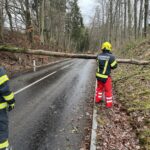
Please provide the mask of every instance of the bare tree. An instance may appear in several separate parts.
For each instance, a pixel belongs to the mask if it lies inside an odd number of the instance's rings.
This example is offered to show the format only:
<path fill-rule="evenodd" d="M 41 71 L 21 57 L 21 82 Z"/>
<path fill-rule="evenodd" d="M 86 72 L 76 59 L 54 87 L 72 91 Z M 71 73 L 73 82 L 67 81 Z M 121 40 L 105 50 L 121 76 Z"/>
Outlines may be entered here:
<path fill-rule="evenodd" d="M 127 2 L 128 1 L 124 0 L 124 40 L 126 38 L 126 34 L 127 26 Z"/>
<path fill-rule="evenodd" d="M 131 14 L 131 0 L 128 0 L 128 30 L 129 40 L 131 36 L 131 22 L 132 24 L 131 19 L 132 15 Z"/>
<path fill-rule="evenodd" d="M 8 1 L 9 0 L 5 0 L 5 8 L 9 19 L 10 29 L 13 33 L 13 26 L 12 19 L 12 15 L 11 15 Z"/>
<path fill-rule="evenodd" d="M 85 39 L 90 39 L 90 48 L 93 49 L 99 48 L 99 44 L 106 40 L 110 41 L 114 44 L 118 45 L 122 44 L 127 41 L 136 39 L 143 36 L 143 32 L 145 37 L 147 36 L 148 24 L 148 10 L 149 0 L 97 0 L 97 5 L 94 16 L 91 20 L 90 27 L 85 30 L 82 19 L 79 12 L 77 18 L 80 18 L 81 25 L 80 23 L 79 27 L 82 26 L 82 30 L 81 27 L 78 32 L 81 32 L 80 37 L 76 36 L 76 41 L 82 41 L 82 44 L 78 42 L 74 42 L 72 36 L 71 29 L 73 32 L 73 27 L 70 26 L 73 20 L 73 15 L 71 15 L 71 3 L 76 2 L 76 4 L 78 0 L 19 0 L 0 0 L 0 37 L 2 40 L 3 34 L 3 29 L 4 25 L 9 25 L 11 31 L 17 31 L 22 33 L 26 33 L 26 36 L 29 42 L 34 45 L 36 41 L 35 40 L 35 35 L 39 41 L 39 43 L 48 45 L 52 49 L 59 51 L 63 49 L 75 49 L 75 47 L 80 47 L 86 45 L 84 39 L 82 39 L 88 32 L 90 35 L 90 37 L 85 37 Z M 76 28 L 78 28 L 77 24 Z M 57 49 L 54 48 L 57 47 Z"/>
<path fill-rule="evenodd" d="M 2 1 L 4 0 L 0 1 L 0 40 L 4 39 L 3 38 L 3 27 L 4 23 L 3 12 L 3 7 L 4 1 Z"/>
<path fill-rule="evenodd" d="M 109 19 L 110 17 L 109 26 L 109 41 L 111 41 L 112 37 L 113 23 L 112 18 L 113 20 L 113 3 L 114 1 L 113 0 L 109 0 L 109 7 L 110 5 L 109 12 Z"/>
<path fill-rule="evenodd" d="M 33 27 L 31 21 L 31 17 L 29 5 L 29 0 L 25 0 L 25 4 L 26 10 L 25 11 L 26 25 L 26 31 L 28 40 L 32 43 L 33 41 Z"/>
<path fill-rule="evenodd" d="M 145 38 L 147 35 L 147 31 L 148 17 L 148 12 L 149 0 L 145 0 L 145 8 L 144 21 L 144 34 Z"/>
<path fill-rule="evenodd" d="M 141 36 L 142 36 L 142 31 L 143 17 L 143 0 L 140 0 L 140 8 L 139 17 L 138 30 L 138 35 Z"/>
<path fill-rule="evenodd" d="M 117 46 L 131 40 L 137 40 L 137 39 L 142 37 L 143 33 L 146 38 L 148 27 L 148 10 L 149 1 L 147 0 L 101 0 L 97 0 L 97 4 L 99 9 L 99 18 L 97 14 L 97 9 L 95 15 L 93 18 L 91 32 L 92 30 L 91 39 L 92 39 L 90 43 L 93 45 L 99 41 L 99 44 L 103 42 L 104 40 L 108 40 L 110 41 Z M 97 27 L 98 23 L 99 25 L 98 29 Z M 96 36 L 98 32 L 99 36 Z M 143 26 L 144 24 L 144 28 L 143 30 Z"/>
<path fill-rule="evenodd" d="M 137 4 L 138 0 L 134 0 L 134 32 L 135 40 L 137 37 Z"/>
<path fill-rule="evenodd" d="M 42 0 L 40 4 L 40 36 L 41 44 L 44 44 L 44 33 L 45 19 L 45 15 L 44 11 L 45 5 L 45 0 Z"/>

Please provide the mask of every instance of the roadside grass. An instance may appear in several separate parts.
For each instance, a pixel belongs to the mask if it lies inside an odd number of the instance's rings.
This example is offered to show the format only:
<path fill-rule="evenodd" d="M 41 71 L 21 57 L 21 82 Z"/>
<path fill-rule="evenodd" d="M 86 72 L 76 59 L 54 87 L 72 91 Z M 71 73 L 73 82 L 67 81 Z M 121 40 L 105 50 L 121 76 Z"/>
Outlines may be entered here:
<path fill-rule="evenodd" d="M 145 59 L 150 60 L 150 35 L 147 39 L 143 39 L 143 37 L 141 40 L 141 38 L 135 41 L 136 40 L 131 40 L 130 42 L 126 42 L 122 47 L 123 48 L 119 48 L 119 50 L 115 50 L 115 53 L 119 56 L 125 56 L 126 58 L 130 58 Z"/>
<path fill-rule="evenodd" d="M 126 111 L 129 115 L 131 119 L 130 120 L 131 124 L 136 131 L 140 142 L 144 150 L 150 150 L 150 66 L 127 65 L 119 65 L 118 69 L 114 71 L 113 76 L 114 82 L 114 88 L 116 91 L 117 95 L 117 99 L 122 105 L 122 106 Z M 123 57 L 126 58 L 133 58 L 146 60 L 150 60 L 150 37 L 146 38 L 148 39 L 140 39 L 135 42 L 131 42 L 124 46 L 121 51 L 118 52 L 118 55 Z"/>
<path fill-rule="evenodd" d="M 123 108 L 124 108 L 131 118 L 130 122 L 134 129 L 136 130 L 140 143 L 145 150 L 150 150 L 150 67 L 148 66 L 125 65 L 124 65 L 119 65 L 118 69 L 113 73 L 114 84 L 114 88 L 117 94 L 117 98 L 116 99 L 121 103 Z"/>

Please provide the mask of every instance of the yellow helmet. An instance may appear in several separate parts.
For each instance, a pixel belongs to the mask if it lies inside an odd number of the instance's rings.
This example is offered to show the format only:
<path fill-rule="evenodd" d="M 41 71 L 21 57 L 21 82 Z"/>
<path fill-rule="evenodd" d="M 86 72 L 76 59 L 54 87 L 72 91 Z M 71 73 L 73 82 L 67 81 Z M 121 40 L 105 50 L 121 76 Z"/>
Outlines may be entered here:
<path fill-rule="evenodd" d="M 101 49 L 104 50 L 105 49 L 111 51 L 112 49 L 112 45 L 108 42 L 104 42 L 102 45 Z"/>

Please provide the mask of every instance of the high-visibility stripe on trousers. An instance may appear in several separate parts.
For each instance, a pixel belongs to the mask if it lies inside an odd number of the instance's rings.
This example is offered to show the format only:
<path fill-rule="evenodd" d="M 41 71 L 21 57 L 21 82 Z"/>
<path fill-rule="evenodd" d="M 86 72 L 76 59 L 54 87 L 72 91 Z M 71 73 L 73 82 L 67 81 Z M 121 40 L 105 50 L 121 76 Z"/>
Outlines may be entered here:
<path fill-rule="evenodd" d="M 110 108 L 111 106 L 112 108 L 112 81 L 110 75 L 105 83 L 104 83 L 98 80 L 97 81 L 97 86 L 95 98 L 95 102 L 97 103 L 101 101 L 102 99 L 102 94 L 104 91 L 105 95 L 106 107 Z"/>
<path fill-rule="evenodd" d="M 95 101 L 97 102 L 97 103 L 101 101 L 102 97 L 102 92 L 100 92 L 96 89 Z"/>
<path fill-rule="evenodd" d="M 8 147 L 9 147 L 8 136 L 8 117 L 6 109 L 2 109 L 1 111 L 0 109 L 0 150 L 4 149 Z"/>

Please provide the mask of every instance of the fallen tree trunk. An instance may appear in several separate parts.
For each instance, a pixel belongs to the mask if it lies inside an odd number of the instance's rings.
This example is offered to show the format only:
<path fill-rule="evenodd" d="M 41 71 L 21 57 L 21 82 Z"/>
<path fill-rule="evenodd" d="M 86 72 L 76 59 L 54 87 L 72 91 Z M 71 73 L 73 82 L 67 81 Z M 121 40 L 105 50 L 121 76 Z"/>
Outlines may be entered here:
<path fill-rule="evenodd" d="M 27 49 L 12 47 L 4 46 L 0 46 L 0 51 L 4 51 L 7 52 L 5 51 L 16 53 L 24 53 L 29 54 L 40 55 L 51 56 L 60 57 L 75 58 L 90 59 L 96 59 L 97 55 L 91 54 L 77 54 L 69 53 L 55 52 L 51 51 L 39 50 L 35 50 Z M 140 62 L 140 60 L 132 59 L 117 59 L 118 63 L 136 64 L 137 65 L 149 65 L 150 63 L 150 61 L 141 60 Z"/>
<path fill-rule="evenodd" d="M 131 59 L 118 59 L 116 60 L 120 63 L 123 63 L 134 64 L 139 65 L 150 65 L 150 61 L 141 60 Z"/>

